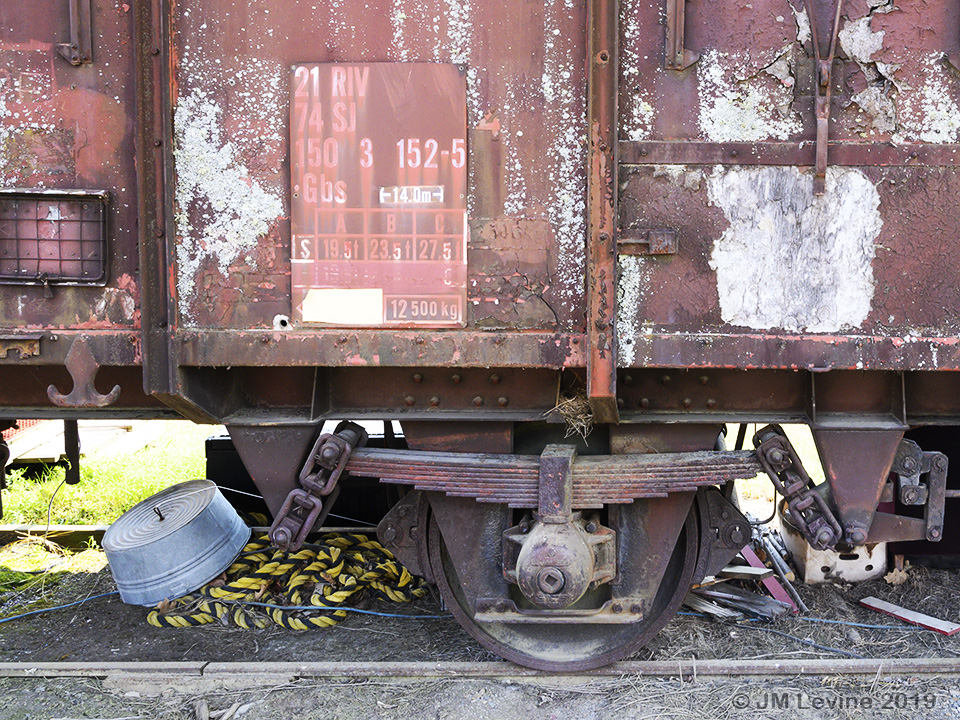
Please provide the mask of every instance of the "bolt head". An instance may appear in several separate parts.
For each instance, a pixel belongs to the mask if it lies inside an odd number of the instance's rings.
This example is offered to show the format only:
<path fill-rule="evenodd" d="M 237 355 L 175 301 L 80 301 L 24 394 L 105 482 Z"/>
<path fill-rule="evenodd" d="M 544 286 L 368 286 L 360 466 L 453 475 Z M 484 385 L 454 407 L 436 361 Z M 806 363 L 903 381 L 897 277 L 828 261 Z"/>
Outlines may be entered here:
<path fill-rule="evenodd" d="M 383 531 L 381 535 L 382 540 L 387 543 L 391 543 L 395 541 L 398 537 L 398 533 L 397 529 L 393 526 L 389 524 Z"/>
<path fill-rule="evenodd" d="M 558 568 L 554 567 L 546 567 L 541 570 L 537 577 L 537 581 L 539 589 L 546 594 L 553 595 L 559 593 L 563 588 L 565 584 L 565 578 L 562 571 Z"/>
<path fill-rule="evenodd" d="M 829 528 L 823 528 L 817 535 L 817 543 L 820 548 L 825 548 L 831 545 L 834 539 L 834 532 Z"/>
<path fill-rule="evenodd" d="M 858 545 L 866 542 L 867 536 L 867 532 L 863 528 L 857 527 L 850 528 L 847 528 L 847 535 L 851 543 Z"/>

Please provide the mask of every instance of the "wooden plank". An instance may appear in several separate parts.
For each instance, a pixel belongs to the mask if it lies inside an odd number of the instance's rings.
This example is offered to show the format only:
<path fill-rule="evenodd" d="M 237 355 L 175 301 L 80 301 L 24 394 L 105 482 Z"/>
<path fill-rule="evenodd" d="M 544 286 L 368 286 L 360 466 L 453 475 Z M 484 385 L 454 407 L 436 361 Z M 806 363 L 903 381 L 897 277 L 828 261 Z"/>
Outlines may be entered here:
<path fill-rule="evenodd" d="M 722 569 L 718 574 L 721 577 L 733 579 L 761 581 L 774 575 L 773 570 L 768 568 L 757 568 L 749 565 L 741 566 L 728 566 Z"/>
<path fill-rule="evenodd" d="M 865 597 L 859 603 L 871 609 L 894 617 L 911 624 L 918 625 L 927 629 L 949 636 L 960 632 L 960 625 L 901 607 L 874 597 Z"/>
<path fill-rule="evenodd" d="M 831 676 L 837 674 L 890 677 L 908 677 L 923 674 L 960 676 L 960 658 L 897 658 L 867 659 L 826 658 L 751 660 L 706 660 L 623 661 L 601 668 L 572 675 L 545 673 L 504 662 L 159 662 L 152 663 L 122 662 L 0 663 L 0 677 L 98 677 L 179 675 L 190 677 L 237 675 L 278 675 L 293 674 L 301 678 L 350 677 L 526 677 L 544 675 L 553 679 L 559 677 L 606 676 L 619 677 L 625 675 L 676 677 L 734 676 Z"/>
<path fill-rule="evenodd" d="M 766 590 L 771 593 L 774 599 L 789 604 L 793 609 L 794 614 L 798 612 L 797 606 L 789 595 L 775 578 L 770 577 L 761 581 Z M 760 568 L 766 568 L 763 563 L 748 544 L 741 550 L 741 554 L 750 566 Z"/>

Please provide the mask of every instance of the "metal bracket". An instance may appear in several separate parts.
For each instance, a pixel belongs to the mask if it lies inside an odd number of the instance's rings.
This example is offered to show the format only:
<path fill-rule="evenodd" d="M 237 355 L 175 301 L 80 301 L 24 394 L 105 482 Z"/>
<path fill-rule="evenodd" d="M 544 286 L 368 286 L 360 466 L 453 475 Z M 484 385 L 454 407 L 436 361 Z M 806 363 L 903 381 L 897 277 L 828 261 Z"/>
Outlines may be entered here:
<path fill-rule="evenodd" d="M 363 428 L 351 422 L 341 422 L 333 434 L 320 434 L 299 474 L 299 481 L 302 487 L 291 491 L 277 514 L 269 532 L 269 538 L 274 545 L 289 551 L 296 551 L 301 547 L 309 533 L 324 521 L 339 492 L 337 483 L 343 474 L 353 449 L 365 445 L 368 435 Z"/>
<path fill-rule="evenodd" d="M 898 475 L 899 499 L 903 505 L 925 506 L 924 518 L 926 539 L 935 542 L 941 540 L 943 527 L 948 459 L 944 454 L 936 452 L 924 452 L 915 441 L 903 440 L 899 446 L 890 471 Z"/>
<path fill-rule="evenodd" d="M 822 195 L 825 191 L 825 176 L 828 160 L 829 123 L 832 88 L 832 68 L 838 36 L 843 0 L 835 0 L 836 4 L 828 54 L 825 59 L 822 57 L 817 32 L 817 24 L 811 0 L 805 0 L 805 6 L 811 22 L 812 42 L 816 61 L 815 96 L 815 111 L 817 124 L 815 172 L 814 177 L 814 195 Z"/>
<path fill-rule="evenodd" d="M 43 337 L 43 333 L 38 333 L 34 334 L 13 334 L 0 336 L 0 358 L 9 359 L 36 357 L 40 355 L 40 342 Z"/>
<path fill-rule="evenodd" d="M 94 383 L 95 376 L 100 367 L 90 349 L 85 336 L 80 336 L 73 342 L 65 360 L 65 366 L 73 381 L 74 387 L 68 396 L 60 393 L 55 385 L 51 384 L 47 389 L 48 397 L 52 403 L 60 407 L 69 407 L 102 408 L 114 404 L 122 391 L 118 384 L 105 396 L 97 392 Z"/>
<path fill-rule="evenodd" d="M 58 51 L 72 66 L 80 66 L 86 64 L 92 64 L 92 38 L 91 5 L 90 0 L 68 0 L 70 19 L 70 42 L 58 44 Z"/>
<path fill-rule="evenodd" d="M 700 54 L 684 47 L 685 39 L 685 0 L 666 0 L 666 46 L 664 68 L 670 70 L 684 70 L 697 62 Z"/>
<path fill-rule="evenodd" d="M 639 256 L 676 254 L 678 249 L 677 231 L 670 229 L 652 229 L 637 231 L 623 231 L 617 235 L 618 253 L 622 255 Z"/>

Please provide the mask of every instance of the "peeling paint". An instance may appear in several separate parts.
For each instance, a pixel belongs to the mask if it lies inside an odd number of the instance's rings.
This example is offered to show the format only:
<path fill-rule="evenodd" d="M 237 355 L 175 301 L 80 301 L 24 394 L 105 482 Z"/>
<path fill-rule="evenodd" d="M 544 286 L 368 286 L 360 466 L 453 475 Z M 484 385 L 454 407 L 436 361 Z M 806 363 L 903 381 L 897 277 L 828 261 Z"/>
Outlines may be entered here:
<path fill-rule="evenodd" d="M 640 309 L 644 296 L 649 287 L 651 275 L 645 258 L 624 255 L 618 258 L 617 311 L 616 327 L 618 342 L 618 367 L 632 367 L 635 361 L 637 349 L 636 340 L 641 325 Z"/>
<path fill-rule="evenodd" d="M 876 187 L 859 169 L 828 168 L 825 195 L 813 196 L 813 175 L 790 166 L 724 170 L 718 167 L 708 180 L 709 201 L 720 208 L 731 225 L 715 242 L 709 265 L 716 273 L 722 318 L 728 324 L 756 329 L 781 329 L 792 332 L 834 332 L 862 326 L 870 311 L 874 293 L 873 258 L 882 223 L 879 211 L 880 198 Z"/>
<path fill-rule="evenodd" d="M 871 17 L 867 16 L 851 21 L 847 21 L 838 34 L 838 40 L 843 51 L 852 59 L 861 64 L 866 64 L 872 62 L 872 56 L 882 49 L 884 35 L 883 31 L 873 32 L 870 27 Z"/>
<path fill-rule="evenodd" d="M 812 33 L 810 21 L 808 14 L 804 8 L 799 9 L 792 7 L 797 28 L 797 42 L 803 45 L 812 39 Z"/>
<path fill-rule="evenodd" d="M 699 100 L 698 122 L 700 130 L 706 138 L 715 142 L 751 142 L 774 139 L 785 140 L 802 131 L 800 119 L 791 108 L 794 93 L 782 81 L 763 83 L 760 77 L 742 77 L 746 58 L 710 49 L 703 54 L 698 64 Z M 789 51 L 787 47 L 779 57 Z"/>

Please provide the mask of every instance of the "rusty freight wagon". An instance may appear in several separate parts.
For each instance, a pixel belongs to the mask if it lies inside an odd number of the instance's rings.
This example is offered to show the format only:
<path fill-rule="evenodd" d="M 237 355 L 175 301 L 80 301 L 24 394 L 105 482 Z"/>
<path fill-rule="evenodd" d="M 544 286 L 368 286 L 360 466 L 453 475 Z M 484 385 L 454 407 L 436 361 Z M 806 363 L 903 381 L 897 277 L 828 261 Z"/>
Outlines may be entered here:
<path fill-rule="evenodd" d="M 892 0 L 744 0 L 686 4 L 684 0 L 363 0 L 34 0 L 0 7 L 0 417 L 177 416 L 225 426 L 274 515 L 273 540 L 293 547 L 325 516 L 344 470 L 408 489 L 380 526 L 381 539 L 407 564 L 436 583 L 459 622 L 482 644 L 517 662 L 548 669 L 594 667 L 634 652 L 667 622 L 694 581 L 725 563 L 749 537 L 745 520 L 718 489 L 763 469 L 771 476 L 810 543 L 820 548 L 942 536 L 947 457 L 904 437 L 914 427 L 960 424 L 960 213 L 960 6 L 942 1 L 900 5 Z M 809 424 L 828 479 L 815 489 L 776 424 L 758 433 L 756 451 L 726 451 L 716 438 L 724 422 Z M 355 425 L 320 436 L 327 420 L 399 421 L 403 431 L 383 448 L 366 448 Z M 570 423 L 593 426 L 585 444 L 563 439 Z"/>

